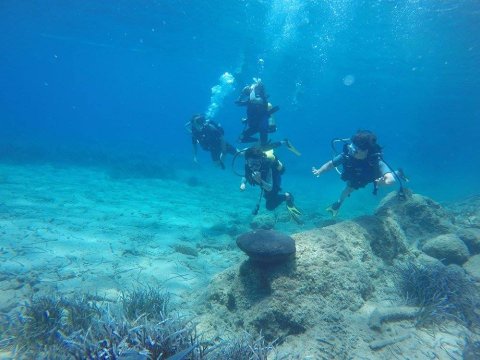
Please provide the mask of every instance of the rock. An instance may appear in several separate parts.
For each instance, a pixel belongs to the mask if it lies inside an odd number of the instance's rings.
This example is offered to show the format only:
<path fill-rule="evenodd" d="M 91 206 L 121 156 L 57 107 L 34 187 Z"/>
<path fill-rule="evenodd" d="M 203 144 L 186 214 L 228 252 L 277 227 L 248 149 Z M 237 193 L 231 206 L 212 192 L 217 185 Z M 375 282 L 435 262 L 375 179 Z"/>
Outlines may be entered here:
<path fill-rule="evenodd" d="M 253 218 L 250 224 L 251 229 L 255 230 L 258 229 L 270 230 L 274 228 L 275 226 L 276 221 L 274 216 L 270 214 L 263 214 L 253 217 Z"/>
<path fill-rule="evenodd" d="M 294 261 L 289 261 L 279 266 L 269 266 L 268 270 L 251 260 L 244 261 L 218 274 L 209 284 L 196 309 L 200 332 L 213 336 L 227 332 L 260 334 L 267 342 L 282 339 L 281 350 L 286 352 L 290 349 L 303 349 L 302 356 L 285 356 L 284 358 L 304 358 L 306 354 L 313 359 L 384 359 L 388 357 L 383 348 L 394 343 L 412 358 L 423 358 L 425 347 L 438 351 L 438 338 L 432 339 L 427 335 L 418 341 L 416 335 L 409 338 L 403 337 L 405 327 L 411 327 L 419 309 L 405 309 L 400 306 L 405 300 L 398 291 L 398 269 L 391 264 L 400 264 L 416 257 L 420 264 L 436 264 L 440 267 L 446 268 L 437 257 L 433 257 L 410 245 L 417 241 L 421 244 L 447 233 L 457 239 L 457 245 L 467 248 L 455 234 L 458 229 L 447 212 L 433 201 L 419 195 L 411 195 L 405 200 L 394 199 L 392 195 L 378 211 L 377 217 L 364 217 L 294 234 L 296 253 Z M 459 265 L 449 265 L 449 274 L 464 271 Z M 463 343 L 463 332 L 452 343 Z M 448 331 L 461 327 L 447 323 Z M 383 331 L 380 339 L 376 331 Z M 373 308 L 379 309 L 373 314 Z"/>
<path fill-rule="evenodd" d="M 370 241 L 370 245 L 375 255 L 390 263 L 399 255 L 407 252 L 406 238 L 404 233 L 396 221 L 390 218 L 382 218 L 375 216 L 363 216 L 353 221 L 359 224 L 368 231 Z"/>
<path fill-rule="evenodd" d="M 369 345 L 369 347 L 373 350 L 378 350 L 390 345 L 392 345 L 410 338 L 412 334 L 408 333 L 407 333 L 402 335 L 398 336 L 389 337 L 389 338 L 372 341 Z"/>
<path fill-rule="evenodd" d="M 480 281 L 480 255 L 475 255 L 470 258 L 467 262 L 463 264 L 463 267 L 467 273 L 475 279 L 475 280 Z"/>
<path fill-rule="evenodd" d="M 463 229 L 460 229 L 457 233 L 457 234 L 461 240 L 465 243 L 469 250 L 471 254 L 476 254 L 480 253 L 480 229 L 476 228 L 467 228 Z"/>
<path fill-rule="evenodd" d="M 470 254 L 466 245 L 456 234 L 443 234 L 429 240 L 423 245 L 422 249 L 426 254 L 438 259 L 447 264 L 462 264 L 468 260 Z"/>
<path fill-rule="evenodd" d="M 461 226 L 466 228 L 473 227 L 480 228 L 480 195 L 474 195 L 467 198 L 460 202 L 457 202 L 449 206 L 455 218 L 455 223 Z"/>
<path fill-rule="evenodd" d="M 426 267 L 432 267 L 439 266 L 443 266 L 443 263 L 438 259 L 430 256 L 422 252 L 420 252 L 420 253 L 416 259 L 419 265 Z"/>
<path fill-rule="evenodd" d="M 368 324 L 370 328 L 375 330 L 380 331 L 383 323 L 385 322 L 398 321 L 406 319 L 413 319 L 418 316 L 419 312 L 419 308 L 415 307 L 401 306 L 396 307 L 382 308 L 376 308 L 372 313 L 369 319 Z"/>
<path fill-rule="evenodd" d="M 376 211 L 376 215 L 382 218 L 390 218 L 396 222 L 403 231 L 407 239 L 409 244 L 417 245 L 422 245 L 424 241 L 434 236 L 453 232 L 457 229 L 453 223 L 454 219 L 441 205 L 428 198 L 418 194 L 413 194 L 406 190 L 406 198 L 399 198 L 395 192 L 388 194 L 382 201 Z"/>
<path fill-rule="evenodd" d="M 322 336 L 349 330 L 349 324 L 345 315 L 359 310 L 372 295 L 375 287 L 372 277 L 379 278 L 386 274 L 382 269 L 383 260 L 373 254 L 370 245 L 368 232 L 356 222 L 351 221 L 294 235 L 296 251 L 295 261 L 289 261 L 279 266 L 269 266 L 268 271 L 257 263 L 249 260 L 218 275 L 209 286 L 206 297 L 209 301 L 198 311 L 204 315 L 201 321 L 208 330 L 221 327 L 260 332 L 268 341 L 303 333 L 318 326 L 322 326 Z M 259 230 L 258 233 L 277 233 L 273 231 Z M 378 279 L 379 283 L 385 283 L 382 279 Z M 334 358 L 346 358 L 339 355 Z"/>
<path fill-rule="evenodd" d="M 172 247 L 174 251 L 185 255 L 196 257 L 198 257 L 198 250 L 188 245 L 182 244 L 174 244 Z"/>
<path fill-rule="evenodd" d="M 274 263 L 281 262 L 290 258 L 294 255 L 296 250 L 295 245 L 295 241 L 290 236 L 271 230 L 257 230 L 243 234 L 238 237 L 236 242 L 240 249 L 246 253 L 252 260 L 265 263 Z"/>

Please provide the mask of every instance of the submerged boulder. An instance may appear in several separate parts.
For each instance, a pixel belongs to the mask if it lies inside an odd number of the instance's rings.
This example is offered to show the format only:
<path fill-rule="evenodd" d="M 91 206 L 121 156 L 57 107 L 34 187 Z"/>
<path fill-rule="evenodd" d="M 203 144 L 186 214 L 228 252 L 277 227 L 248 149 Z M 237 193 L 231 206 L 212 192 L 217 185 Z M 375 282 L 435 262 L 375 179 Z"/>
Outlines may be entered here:
<path fill-rule="evenodd" d="M 238 236 L 237 241 L 236 241 L 239 248 L 243 251 L 254 261 L 265 263 L 277 263 L 287 260 L 293 256 L 296 250 L 295 245 L 295 241 L 289 236 L 273 230 L 256 230 Z"/>
<path fill-rule="evenodd" d="M 463 264 L 463 267 L 467 273 L 475 279 L 475 280 L 480 281 L 480 255 L 475 255 L 470 258 L 467 262 Z"/>
<path fill-rule="evenodd" d="M 460 229 L 457 233 L 457 234 L 460 238 L 467 246 L 471 254 L 476 254 L 480 253 L 480 229 L 478 228 L 463 228 L 465 229 Z"/>
<path fill-rule="evenodd" d="M 397 223 L 402 230 L 406 237 L 408 244 L 420 247 L 427 240 L 434 236 L 454 232 L 456 229 L 453 216 L 440 205 L 431 199 L 418 194 L 414 194 L 407 190 L 405 190 L 406 197 L 398 197 L 396 192 L 389 193 L 381 202 L 376 211 L 376 215 L 383 219 L 389 218 Z"/>
<path fill-rule="evenodd" d="M 463 241 L 455 234 L 444 234 L 431 239 L 426 242 L 423 247 L 422 251 L 431 256 L 440 260 L 446 264 L 462 264 L 467 261 L 470 255 L 467 247 Z"/>

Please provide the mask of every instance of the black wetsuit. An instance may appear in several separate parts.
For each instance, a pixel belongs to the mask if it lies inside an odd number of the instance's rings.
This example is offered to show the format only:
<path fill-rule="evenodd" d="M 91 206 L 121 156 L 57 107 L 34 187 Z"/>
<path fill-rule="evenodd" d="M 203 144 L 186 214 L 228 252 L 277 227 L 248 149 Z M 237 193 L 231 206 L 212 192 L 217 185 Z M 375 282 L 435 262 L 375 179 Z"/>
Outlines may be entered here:
<path fill-rule="evenodd" d="M 342 180 L 346 181 L 348 186 L 355 189 L 363 188 L 369 183 L 373 182 L 390 171 L 384 162 L 380 159 L 378 154 L 369 155 L 366 159 L 357 159 L 352 155 L 343 153 L 333 158 L 333 165 L 336 167 L 343 164 L 343 171 L 341 176 Z"/>
<path fill-rule="evenodd" d="M 222 147 L 222 138 L 224 134 L 223 128 L 218 124 L 210 120 L 207 120 L 201 130 L 197 130 L 193 125 L 192 130 L 192 144 L 198 144 L 205 150 L 211 152 L 211 157 L 213 161 L 220 161 L 220 156 L 223 150 Z M 234 154 L 238 151 L 230 144 L 225 141 L 225 153 Z"/>
<path fill-rule="evenodd" d="M 261 179 L 266 182 L 272 184 L 272 188 L 270 191 L 264 190 L 264 197 L 266 200 L 266 208 L 269 210 L 273 210 L 286 200 L 286 194 L 278 194 L 281 190 L 281 177 L 285 170 L 283 165 L 276 159 L 268 159 L 264 160 L 260 169 Z M 253 178 L 253 173 L 249 166 L 245 164 L 245 177 L 249 183 L 254 186 L 259 185 Z"/>
<path fill-rule="evenodd" d="M 257 141 L 258 139 L 251 137 L 259 132 L 261 145 L 267 144 L 268 140 L 269 125 L 268 121 L 270 114 L 267 97 L 263 96 L 256 96 L 252 99 L 249 94 L 243 93 L 239 98 L 236 103 L 241 106 L 247 106 L 246 110 L 247 118 L 246 122 L 247 126 L 240 136 L 240 141 L 244 143 Z"/>

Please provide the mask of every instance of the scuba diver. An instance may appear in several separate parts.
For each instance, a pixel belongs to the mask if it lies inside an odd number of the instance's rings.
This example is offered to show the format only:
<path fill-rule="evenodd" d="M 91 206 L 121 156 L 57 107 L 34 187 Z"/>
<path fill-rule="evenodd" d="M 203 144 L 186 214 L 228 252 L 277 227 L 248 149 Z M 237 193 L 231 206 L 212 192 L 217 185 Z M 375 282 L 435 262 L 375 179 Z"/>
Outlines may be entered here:
<path fill-rule="evenodd" d="M 245 87 L 239 97 L 235 102 L 238 106 L 247 106 L 246 113 L 247 117 L 241 120 L 245 124 L 245 128 L 240 136 L 239 141 L 243 143 L 254 142 L 258 141 L 258 139 L 251 136 L 259 132 L 260 138 L 260 145 L 265 145 L 268 141 L 268 133 L 275 132 L 276 130 L 276 126 L 272 115 L 279 110 L 279 106 L 273 106 L 268 101 L 268 96 L 266 93 L 265 87 L 261 80 L 254 78 L 254 83 Z"/>
<path fill-rule="evenodd" d="M 212 160 L 222 169 L 226 169 L 223 160 L 226 153 L 235 155 L 237 153 L 237 149 L 225 141 L 223 128 L 217 123 L 211 120 L 207 120 L 204 115 L 198 114 L 193 116 L 191 120 L 185 124 L 186 129 L 192 134 L 193 158 L 194 162 L 198 163 L 197 156 L 197 143 L 206 151 L 210 151 Z"/>
<path fill-rule="evenodd" d="M 367 130 L 360 130 L 350 139 L 334 139 L 331 146 L 335 149 L 335 142 L 339 141 L 344 143 L 343 152 L 333 158 L 319 168 L 312 167 L 312 173 L 317 177 L 328 171 L 341 165 L 343 166 L 343 171 L 341 174 L 341 179 L 346 182 L 346 186 L 342 192 L 339 199 L 326 209 L 332 216 L 336 216 L 344 200 L 354 191 L 365 186 L 369 183 L 373 183 L 374 189 L 372 193 L 376 195 L 378 187 L 392 185 L 397 179 L 400 185 L 399 195 L 404 196 L 402 181 L 408 181 L 402 169 L 395 171 L 385 162 L 382 156 L 381 146 L 377 144 L 377 138 L 375 134 Z"/>
<path fill-rule="evenodd" d="M 259 185 L 261 189 L 259 200 L 252 214 L 256 215 L 259 209 L 261 198 L 264 197 L 266 201 L 266 209 L 273 210 L 279 206 L 282 202 L 286 202 L 287 209 L 295 222 L 301 224 L 301 212 L 295 207 L 293 194 L 287 192 L 280 194 L 281 188 L 281 177 L 285 170 L 284 166 L 276 157 L 273 152 L 273 148 L 266 150 L 257 146 L 248 148 L 244 151 L 245 161 L 245 173 L 241 180 L 240 191 L 245 191 L 247 182 L 253 186 Z M 285 144 L 292 151 L 297 150 L 286 140 L 274 144 L 275 147 Z"/>

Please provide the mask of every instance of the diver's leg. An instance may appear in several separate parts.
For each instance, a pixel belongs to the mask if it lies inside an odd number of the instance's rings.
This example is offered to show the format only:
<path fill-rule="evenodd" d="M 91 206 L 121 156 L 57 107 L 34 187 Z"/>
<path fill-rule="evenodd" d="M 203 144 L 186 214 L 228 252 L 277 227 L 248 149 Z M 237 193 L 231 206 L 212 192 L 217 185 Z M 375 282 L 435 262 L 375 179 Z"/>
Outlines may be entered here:
<path fill-rule="evenodd" d="M 273 210 L 277 207 L 284 201 L 286 200 L 286 195 L 284 194 L 280 194 L 277 192 L 269 191 L 271 192 L 265 192 L 266 206 L 267 210 Z"/>
<path fill-rule="evenodd" d="M 342 192 L 339 199 L 328 207 L 326 210 L 332 214 L 332 216 L 336 216 L 343 202 L 343 201 L 356 189 L 350 186 L 348 184 Z"/>
<path fill-rule="evenodd" d="M 223 169 L 225 169 L 225 166 L 222 160 L 221 156 L 221 152 L 220 148 L 216 147 L 211 149 L 211 157 L 214 163 L 218 166 Z"/>
<path fill-rule="evenodd" d="M 238 152 L 238 149 L 237 149 L 229 143 L 225 143 L 225 152 L 229 154 L 234 155 Z"/>
<path fill-rule="evenodd" d="M 244 130 L 240 136 L 239 141 L 243 143 L 254 142 L 258 141 L 258 139 L 251 136 L 254 134 L 258 132 L 257 129 L 250 127 L 248 127 L 248 128 Z"/>
<path fill-rule="evenodd" d="M 264 118 L 266 119 L 262 119 L 262 120 L 258 127 L 258 131 L 260 135 L 260 142 L 262 146 L 267 144 L 268 142 L 268 118 Z"/>
<path fill-rule="evenodd" d="M 260 142 L 262 146 L 268 144 L 268 132 L 266 131 L 261 131 L 260 134 Z"/>

